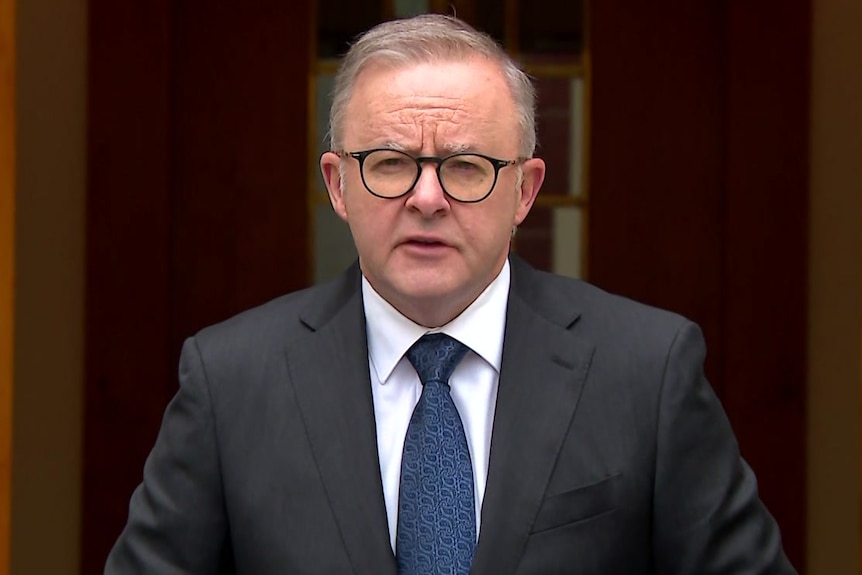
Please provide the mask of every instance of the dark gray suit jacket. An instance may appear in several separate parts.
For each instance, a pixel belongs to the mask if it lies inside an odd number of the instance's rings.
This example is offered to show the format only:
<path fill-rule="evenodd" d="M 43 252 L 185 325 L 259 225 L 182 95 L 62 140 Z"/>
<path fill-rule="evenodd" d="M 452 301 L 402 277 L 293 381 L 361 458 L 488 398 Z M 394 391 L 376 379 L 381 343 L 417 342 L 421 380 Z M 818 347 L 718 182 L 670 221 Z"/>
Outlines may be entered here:
<path fill-rule="evenodd" d="M 608 294 L 585 283 L 538 272 L 514 257 L 503 356 L 480 535 L 472 570 L 474 575 L 589 574 L 733 575 L 794 573 L 781 548 L 779 529 L 758 498 L 755 477 L 741 458 L 726 416 L 702 373 L 704 346 L 698 327 L 685 319 Z M 203 331 L 185 343 L 180 366 L 180 389 L 166 411 L 159 436 L 145 467 L 143 481 L 132 497 L 128 523 L 108 559 L 105 574 L 395 575 L 396 567 L 389 540 L 378 458 L 358 266 L 337 281 L 283 297 Z"/>

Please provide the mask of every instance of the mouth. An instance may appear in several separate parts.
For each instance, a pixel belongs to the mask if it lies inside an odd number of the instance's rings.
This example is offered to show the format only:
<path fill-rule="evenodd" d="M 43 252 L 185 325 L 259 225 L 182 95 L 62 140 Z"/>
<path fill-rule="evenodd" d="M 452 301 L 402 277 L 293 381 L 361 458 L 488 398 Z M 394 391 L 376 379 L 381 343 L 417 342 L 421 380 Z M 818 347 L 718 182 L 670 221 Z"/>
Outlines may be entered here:
<path fill-rule="evenodd" d="M 433 238 L 409 238 L 403 242 L 408 245 L 425 246 L 433 247 L 436 246 L 448 246 L 448 244 L 442 240 Z"/>
<path fill-rule="evenodd" d="M 410 237 L 405 239 L 401 244 L 404 247 L 412 251 L 427 253 L 443 250 L 452 247 L 449 243 L 438 237 Z"/>

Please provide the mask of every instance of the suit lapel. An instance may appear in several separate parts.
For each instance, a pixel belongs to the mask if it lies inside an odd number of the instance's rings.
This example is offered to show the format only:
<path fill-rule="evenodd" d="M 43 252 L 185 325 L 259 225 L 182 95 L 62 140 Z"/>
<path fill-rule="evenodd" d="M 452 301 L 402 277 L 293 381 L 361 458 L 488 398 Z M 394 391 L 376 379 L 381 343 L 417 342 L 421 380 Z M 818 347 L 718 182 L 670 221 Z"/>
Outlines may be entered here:
<path fill-rule="evenodd" d="M 510 575 L 517 568 L 555 462 L 576 409 L 593 348 L 570 331 L 578 313 L 568 312 L 573 303 L 542 289 L 543 282 L 535 280 L 536 273 L 514 258 L 512 262 L 512 285 L 508 306 L 506 330 L 480 536 L 471 571 L 473 575 Z M 359 273 L 357 267 L 308 308 L 302 319 L 310 331 L 291 345 L 287 352 L 289 371 L 312 449 L 344 543 L 355 569 L 359 575 L 395 575 L 397 570 L 390 545 L 377 448 Z"/>
<path fill-rule="evenodd" d="M 396 567 L 390 544 L 378 456 L 362 303 L 358 273 L 351 273 L 339 295 L 319 308 L 308 309 L 303 322 L 314 331 L 288 347 L 288 361 L 291 377 L 319 471 L 346 548 L 357 573 L 369 575 L 395 575 Z"/>
<path fill-rule="evenodd" d="M 593 347 L 575 336 L 569 328 L 578 319 L 575 311 L 563 318 L 573 303 L 554 298 L 554 294 L 534 293 L 530 281 L 534 274 L 513 260 L 513 281 L 508 306 L 506 331 L 491 447 L 488 478 L 482 509 L 481 530 L 471 573 L 475 575 L 507 575 L 514 572 L 522 556 L 534 518 L 540 506 L 558 454 L 574 414 L 592 355 Z M 531 306 L 543 306 L 548 313 L 539 313 Z"/>

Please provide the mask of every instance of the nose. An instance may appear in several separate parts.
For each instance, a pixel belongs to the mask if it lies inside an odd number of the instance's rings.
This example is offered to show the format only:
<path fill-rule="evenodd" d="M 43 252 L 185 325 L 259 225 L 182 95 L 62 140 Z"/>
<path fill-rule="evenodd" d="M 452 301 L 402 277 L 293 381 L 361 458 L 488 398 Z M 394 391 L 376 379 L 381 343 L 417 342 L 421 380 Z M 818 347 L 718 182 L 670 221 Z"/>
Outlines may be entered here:
<path fill-rule="evenodd" d="M 448 211 L 450 207 L 449 200 L 442 188 L 436 169 L 433 163 L 424 163 L 422 167 L 419 178 L 414 187 L 409 194 L 406 203 L 407 207 L 418 211 L 424 216 L 429 217 L 441 211 Z"/>

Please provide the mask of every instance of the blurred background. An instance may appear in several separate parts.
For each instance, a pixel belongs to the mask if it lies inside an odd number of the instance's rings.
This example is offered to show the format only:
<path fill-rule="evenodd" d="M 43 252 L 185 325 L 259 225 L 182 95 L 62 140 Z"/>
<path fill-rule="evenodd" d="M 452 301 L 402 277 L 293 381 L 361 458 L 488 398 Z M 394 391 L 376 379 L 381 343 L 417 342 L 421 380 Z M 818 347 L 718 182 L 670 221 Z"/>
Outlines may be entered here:
<path fill-rule="evenodd" d="M 146 0 L 0 0 L 0 574 L 100 574 L 107 553 L 125 522 L 128 501 L 157 432 L 163 409 L 177 388 L 176 367 L 181 341 L 200 328 L 285 292 L 330 278 L 355 258 L 347 229 L 331 212 L 316 166 L 325 138 L 329 92 L 339 57 L 355 34 L 385 19 L 425 12 L 453 13 L 493 35 L 534 76 L 539 92 L 539 151 L 550 173 L 536 206 L 519 232 L 513 248 L 537 266 L 588 280 L 609 290 L 685 314 L 702 325 L 708 345 L 707 373 L 730 415 L 744 455 L 758 475 L 762 497 L 782 527 L 786 550 L 799 571 L 811 575 L 860 573 L 860 416 L 862 380 L 862 6 L 858 0 L 669 1 L 652 3 L 617 0 L 248 0 L 237 2 Z"/>

